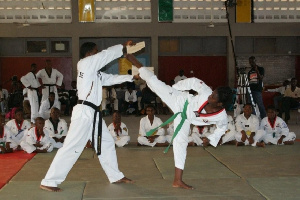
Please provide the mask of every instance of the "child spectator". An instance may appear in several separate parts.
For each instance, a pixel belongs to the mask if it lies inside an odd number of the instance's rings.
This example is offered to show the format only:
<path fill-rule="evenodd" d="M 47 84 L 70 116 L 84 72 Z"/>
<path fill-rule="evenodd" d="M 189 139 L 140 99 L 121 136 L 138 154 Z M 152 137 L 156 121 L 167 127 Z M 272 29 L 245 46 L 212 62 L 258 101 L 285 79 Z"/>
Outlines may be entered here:
<path fill-rule="evenodd" d="M 163 123 L 160 118 L 157 117 L 153 114 L 155 114 L 155 110 L 153 106 L 152 105 L 148 105 L 146 109 L 146 112 L 147 116 L 143 117 L 140 121 L 140 126 L 138 140 L 138 144 L 143 145 L 151 146 L 152 147 L 156 145 L 157 143 L 161 144 L 166 142 L 166 138 L 164 135 L 165 132 L 163 128 L 159 128 L 152 136 L 146 136 L 146 132 L 150 131 L 150 130 L 155 128 L 159 126 Z"/>
<path fill-rule="evenodd" d="M 35 121 L 35 126 L 28 130 L 23 141 L 21 142 L 21 146 L 25 152 L 30 153 L 36 152 L 37 153 L 44 153 L 51 152 L 53 149 L 53 144 L 51 143 L 51 139 L 47 130 L 45 128 L 44 130 L 45 121 L 43 118 L 39 117 L 37 117 Z"/>
<path fill-rule="evenodd" d="M 227 115 L 228 123 L 228 127 L 225 133 L 221 138 L 219 142 L 219 145 L 225 144 L 227 143 L 232 144 L 236 144 L 235 138 L 236 130 L 234 121 L 232 117 L 233 116 Z"/>
<path fill-rule="evenodd" d="M 2 115 L 0 115 L 0 153 L 8 153 L 13 152 L 13 150 L 10 146 L 10 142 L 7 141 L 7 136 L 9 136 L 10 135 L 9 130 L 6 126 L 5 123 L 5 117 Z"/>
<path fill-rule="evenodd" d="M 115 141 L 116 146 L 121 147 L 128 144 L 130 140 L 130 136 L 128 134 L 128 130 L 126 126 L 122 121 L 121 123 L 121 116 L 119 112 L 117 111 L 115 111 L 112 117 L 113 121 L 108 127 L 109 132 L 110 132 L 113 137 Z"/>
<path fill-rule="evenodd" d="M 67 134 L 68 129 L 67 124 L 65 120 L 60 118 L 60 111 L 58 108 L 52 107 L 54 108 L 51 108 L 50 118 L 49 119 L 45 121 L 45 130 L 46 128 L 49 133 L 49 136 L 53 139 L 52 143 L 53 143 L 54 148 L 60 148 L 62 147 Z"/>
<path fill-rule="evenodd" d="M 236 144 L 237 146 L 250 145 L 259 147 L 263 147 L 266 145 L 261 141 L 263 138 L 263 132 L 257 132 L 259 128 L 259 120 L 257 116 L 253 114 L 251 114 L 252 112 L 252 105 L 253 104 L 249 103 L 244 105 L 244 113 L 239 115 L 236 119 L 236 129 L 237 131 L 235 137 L 237 142 Z"/>
<path fill-rule="evenodd" d="M 264 135 L 263 140 L 266 144 L 289 145 L 293 145 L 296 138 L 296 136 L 294 132 L 289 132 L 287 125 L 283 120 L 283 119 L 277 116 L 276 115 L 276 110 L 274 106 L 269 106 L 267 109 L 267 115 L 268 116 L 263 119 L 262 119 L 260 128 L 259 132 L 263 132 L 260 134 Z"/>
<path fill-rule="evenodd" d="M 40 117 L 42 117 L 44 119 L 49 119 L 51 110 L 51 108 L 55 107 L 59 109 L 60 111 L 61 105 L 59 101 L 55 99 L 55 94 L 54 92 L 50 92 L 48 99 L 47 99 L 41 103 L 41 104 L 39 112 Z"/>
<path fill-rule="evenodd" d="M 26 120 L 24 120 L 23 115 L 24 114 L 22 109 L 20 108 L 19 108 L 15 110 L 15 116 L 14 114 L 15 119 L 13 119 L 7 122 L 6 126 L 10 131 L 10 136 L 8 140 L 11 142 L 10 147 L 14 150 L 18 149 L 19 150 L 21 149 L 20 144 L 24 138 L 25 132 L 31 127 L 31 123 Z"/>

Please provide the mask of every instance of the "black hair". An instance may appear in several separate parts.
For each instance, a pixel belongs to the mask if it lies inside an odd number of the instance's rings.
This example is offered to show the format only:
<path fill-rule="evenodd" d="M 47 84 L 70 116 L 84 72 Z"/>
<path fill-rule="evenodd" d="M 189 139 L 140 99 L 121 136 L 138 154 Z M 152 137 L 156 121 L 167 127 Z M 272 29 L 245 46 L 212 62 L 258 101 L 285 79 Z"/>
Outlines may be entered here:
<path fill-rule="evenodd" d="M 96 46 L 96 44 L 92 42 L 85 42 L 87 43 L 82 44 L 80 48 L 80 59 L 84 58 L 86 54 L 87 53 L 91 52 Z"/>
<path fill-rule="evenodd" d="M 38 120 L 45 121 L 45 119 L 41 117 L 37 117 L 35 120 L 36 123 Z"/>
<path fill-rule="evenodd" d="M 250 60 L 255 60 L 255 57 L 254 56 L 250 56 L 249 59 Z"/>
<path fill-rule="evenodd" d="M 31 65 L 31 69 L 32 67 L 38 65 L 36 63 L 32 63 Z"/>
<path fill-rule="evenodd" d="M 231 88 L 227 86 L 221 86 L 223 87 L 218 87 L 217 90 L 219 101 L 220 102 L 224 105 L 222 106 L 225 107 L 230 104 L 232 103 L 233 97 L 233 92 Z"/>
<path fill-rule="evenodd" d="M 147 108 L 151 108 L 155 111 L 156 111 L 155 107 L 151 104 L 150 104 L 146 106 L 145 110 L 147 110 Z"/>
<path fill-rule="evenodd" d="M 269 105 L 267 108 L 267 110 L 271 110 L 276 111 L 276 109 L 274 105 Z"/>
<path fill-rule="evenodd" d="M 15 114 L 17 114 L 19 112 L 23 112 L 23 109 L 22 108 L 18 108 L 15 110 Z"/>
<path fill-rule="evenodd" d="M 246 103 L 243 107 L 244 109 L 246 105 L 247 107 L 247 105 L 251 107 L 252 109 L 252 104 L 250 103 Z"/>

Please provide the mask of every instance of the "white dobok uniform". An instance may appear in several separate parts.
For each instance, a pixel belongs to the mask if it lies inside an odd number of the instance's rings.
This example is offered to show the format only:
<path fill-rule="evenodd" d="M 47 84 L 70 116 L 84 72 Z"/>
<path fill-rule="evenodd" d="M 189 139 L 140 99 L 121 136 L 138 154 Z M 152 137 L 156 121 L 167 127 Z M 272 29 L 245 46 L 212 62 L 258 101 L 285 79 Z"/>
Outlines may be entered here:
<path fill-rule="evenodd" d="M 160 118 L 159 118 L 155 116 L 154 117 L 152 125 L 151 124 L 149 119 L 148 116 L 144 116 L 146 117 L 141 118 L 140 122 L 139 135 L 137 139 L 139 144 L 144 145 L 150 146 L 152 147 L 156 145 L 156 143 L 164 143 L 166 142 L 165 131 L 163 128 L 159 128 L 153 135 L 158 135 L 158 137 L 154 139 L 154 143 L 150 143 L 148 139 L 146 137 L 146 133 L 152 129 L 156 128 L 157 127 L 163 123 Z"/>
<path fill-rule="evenodd" d="M 52 68 L 52 71 L 50 77 L 47 73 L 45 69 L 40 69 L 36 75 L 36 77 L 41 79 L 43 84 L 48 84 L 53 86 L 44 86 L 46 87 L 42 89 L 42 102 L 47 99 L 48 99 L 50 91 L 55 93 L 55 99 L 58 100 L 58 94 L 56 85 L 61 86 L 63 81 L 63 74 L 62 74 L 56 69 Z"/>
<path fill-rule="evenodd" d="M 50 108 L 50 103 L 49 99 L 44 100 L 46 101 L 42 101 L 39 112 L 39 116 L 46 120 L 50 118 L 51 108 L 52 108 L 54 107 L 59 109 L 60 111 L 61 107 L 61 104 L 59 100 L 57 99 L 54 100 L 54 104 Z"/>
<path fill-rule="evenodd" d="M 263 118 L 263 120 L 261 121 L 260 130 L 259 128 L 258 132 L 262 132 L 263 136 L 264 134 L 263 140 L 266 144 L 271 143 L 276 145 L 278 141 L 281 137 L 283 135 L 285 136 L 282 141 L 281 145 L 285 145 L 284 144 L 283 142 L 288 141 L 294 141 L 296 138 L 296 134 L 293 132 L 289 132 L 289 129 L 287 125 L 283 119 L 277 116 L 276 117 L 274 124 L 271 124 L 267 117 Z"/>
<path fill-rule="evenodd" d="M 204 108 L 207 103 L 207 99 L 212 93 L 211 88 L 206 85 L 203 81 L 196 78 L 191 78 L 180 81 L 171 87 L 158 80 L 156 76 L 149 70 L 145 67 L 141 67 L 139 71 L 141 78 L 145 80 L 150 89 L 157 94 L 166 105 L 175 113 L 184 111 L 183 110 L 186 99 L 189 103 L 187 109 L 187 118 L 178 134 L 173 141 L 173 150 L 174 154 L 175 166 L 180 169 L 184 169 L 184 167 L 186 156 L 186 150 L 188 143 L 188 137 L 190 128 L 190 124 L 198 125 L 201 126 L 205 125 L 216 124 L 217 126 L 216 130 L 207 138 L 210 140 L 210 144 L 216 147 L 220 138 L 224 133 L 227 129 L 227 115 L 225 109 L 221 109 L 221 110 L 215 113 L 206 114 Z M 174 121 L 174 127 L 177 127 L 181 120 L 181 116 L 179 114 Z M 199 94 L 195 96 L 182 91 L 184 91 L 192 89 Z"/>
<path fill-rule="evenodd" d="M 236 129 L 234 121 L 232 117 L 233 116 L 227 115 L 228 123 L 228 127 L 226 131 L 224 137 L 223 135 L 221 145 L 228 142 L 235 140 Z"/>
<path fill-rule="evenodd" d="M 45 177 L 40 184 L 47 186 L 55 187 L 59 184 L 64 181 L 67 175 L 79 157 L 89 139 L 92 141 L 92 132 L 94 115 L 95 109 L 83 104 L 78 104 L 73 108 L 69 132 L 72 134 L 67 134 L 63 147 L 59 149 Z M 128 81 L 131 82 L 133 77 L 132 75 L 111 75 L 98 71 L 113 60 L 123 55 L 122 54 L 123 45 L 116 45 L 93 55 L 80 60 L 77 65 L 77 82 L 78 96 L 79 100 L 84 100 L 100 106 L 102 98 L 102 86 L 108 86 Z M 101 155 L 98 156 L 100 162 L 110 182 L 116 182 L 124 177 L 123 173 L 118 169 L 118 165 L 114 140 L 109 132 L 103 118 L 102 120 L 102 132 Z M 96 132 L 98 129 L 98 113 L 97 116 L 95 126 Z M 95 140 L 94 147 L 97 148 L 97 138 L 95 133 Z"/>
<path fill-rule="evenodd" d="M 124 147 L 123 146 L 128 144 L 130 140 L 130 136 L 128 134 L 128 129 L 124 123 L 122 121 L 120 126 L 121 130 L 121 132 L 119 129 L 118 134 L 118 136 L 116 133 L 114 129 L 115 129 L 115 127 L 113 123 L 111 123 L 108 127 L 108 129 L 110 133 L 114 139 L 116 146 L 120 147 Z"/>
<path fill-rule="evenodd" d="M 20 81 L 21 81 L 26 88 L 31 87 L 36 89 L 29 89 L 27 91 L 27 97 L 29 101 L 30 105 L 31 113 L 31 122 L 35 124 L 35 120 L 37 116 L 38 118 L 39 106 L 38 92 L 37 88 L 41 87 L 40 86 L 40 84 L 36 76 L 33 72 L 30 72 L 25 75 L 26 76 L 21 77 Z"/>
<path fill-rule="evenodd" d="M 0 146 L 4 147 L 6 146 L 6 142 L 8 142 L 7 139 L 7 137 L 11 137 L 9 136 L 11 135 L 9 130 L 7 126 L 5 124 L 3 127 L 3 131 L 1 135 L 0 133 Z M 0 152 L 2 152 L 2 151 L 0 148 Z"/>
<path fill-rule="evenodd" d="M 41 150 L 46 149 L 47 149 L 47 152 L 51 152 L 53 149 L 53 144 L 51 143 L 52 139 L 50 137 L 48 132 L 45 128 L 43 129 L 44 135 L 39 137 L 37 135 L 37 131 L 35 127 L 32 128 L 28 130 L 26 130 L 24 139 L 20 144 L 23 150 L 28 153 L 31 153 L 37 149 Z M 36 142 L 39 142 L 44 146 L 40 147 L 35 147 L 34 144 L 38 143 Z"/>
<path fill-rule="evenodd" d="M 24 121 L 20 124 L 18 124 L 14 118 L 6 123 L 7 128 L 10 130 L 10 137 L 8 138 L 7 139 L 8 142 L 10 142 L 10 147 L 15 150 L 18 146 L 24 140 L 26 132 L 30 127 L 31 129 L 31 123 L 26 120 L 22 120 Z"/>
<path fill-rule="evenodd" d="M 168 129 L 167 127 L 167 135 L 165 136 L 168 143 L 171 143 L 172 138 L 174 134 L 174 122 L 171 122 L 169 125 Z M 191 130 L 190 133 L 188 137 L 189 143 L 192 142 L 194 142 L 193 137 L 192 139 Z"/>
<path fill-rule="evenodd" d="M 246 133 L 247 137 L 244 143 L 246 145 L 250 145 L 248 139 L 250 137 L 251 133 L 251 132 L 255 132 L 255 136 L 253 138 L 254 142 L 251 144 L 252 146 L 256 146 L 256 143 L 262 141 L 264 135 L 262 132 L 258 132 L 259 126 L 259 118 L 255 115 L 251 114 L 251 116 L 247 119 L 244 115 L 244 113 L 237 116 L 235 126 L 236 124 L 236 131 L 235 138 L 237 142 L 244 142 L 240 139 L 242 138 L 242 134 L 241 132 L 243 129 Z"/>
<path fill-rule="evenodd" d="M 213 133 L 216 128 L 215 126 L 205 126 L 201 127 L 197 126 L 194 126 L 192 130 L 192 136 L 193 140 L 197 146 L 203 146 L 203 142 L 202 138 L 206 137 L 207 139 L 212 133 L 213 135 Z"/>
<path fill-rule="evenodd" d="M 49 133 L 49 135 L 52 139 L 52 143 L 54 146 L 54 148 L 61 148 L 63 145 L 64 144 L 60 142 L 56 142 L 53 138 L 60 138 L 67 135 L 68 129 L 68 127 L 66 121 L 63 119 L 59 119 L 58 125 L 57 128 L 57 133 L 55 133 L 54 127 L 49 117 L 45 122 L 45 128 Z"/>

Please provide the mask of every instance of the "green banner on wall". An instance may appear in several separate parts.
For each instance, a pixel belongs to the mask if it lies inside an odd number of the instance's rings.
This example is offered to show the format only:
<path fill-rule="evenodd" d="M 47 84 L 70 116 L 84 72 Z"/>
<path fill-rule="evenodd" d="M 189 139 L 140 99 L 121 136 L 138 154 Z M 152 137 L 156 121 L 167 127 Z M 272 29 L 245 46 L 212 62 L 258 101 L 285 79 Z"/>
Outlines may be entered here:
<path fill-rule="evenodd" d="M 159 0 L 159 13 L 158 11 L 159 19 L 158 17 L 159 22 L 172 22 L 173 20 L 173 0 Z"/>

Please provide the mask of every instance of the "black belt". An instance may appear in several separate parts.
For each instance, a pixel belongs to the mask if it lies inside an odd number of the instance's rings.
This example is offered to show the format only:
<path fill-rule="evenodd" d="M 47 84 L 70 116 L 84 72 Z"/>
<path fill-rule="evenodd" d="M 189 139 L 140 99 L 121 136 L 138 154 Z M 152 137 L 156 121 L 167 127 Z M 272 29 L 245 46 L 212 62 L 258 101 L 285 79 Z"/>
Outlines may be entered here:
<path fill-rule="evenodd" d="M 43 84 L 43 86 L 48 86 L 48 96 L 50 93 L 50 87 L 52 86 L 56 86 L 56 84 Z"/>
<path fill-rule="evenodd" d="M 90 102 L 81 100 L 78 100 L 78 104 L 81 104 L 86 105 L 94 109 L 95 110 L 94 115 L 93 127 L 92 132 L 92 145 L 95 150 L 96 152 L 97 150 L 97 155 L 100 155 L 101 153 L 101 147 L 102 129 L 102 114 L 99 108 L 101 107 L 96 105 Z M 95 125 L 96 121 L 97 113 L 99 113 L 98 131 L 97 138 L 97 149 L 95 149 L 94 140 L 95 129 Z"/>

